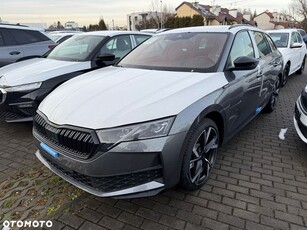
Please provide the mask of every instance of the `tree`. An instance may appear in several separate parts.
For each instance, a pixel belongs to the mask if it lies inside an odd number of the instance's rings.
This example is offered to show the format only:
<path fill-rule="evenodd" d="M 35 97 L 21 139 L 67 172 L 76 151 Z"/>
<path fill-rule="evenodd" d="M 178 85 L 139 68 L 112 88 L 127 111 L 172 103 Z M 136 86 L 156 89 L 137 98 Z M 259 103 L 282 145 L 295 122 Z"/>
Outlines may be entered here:
<path fill-rule="evenodd" d="M 56 28 L 59 29 L 64 29 L 64 26 L 60 23 L 62 22 L 58 21 L 57 24 Z"/>
<path fill-rule="evenodd" d="M 307 1 L 305 0 L 292 0 L 292 1 L 289 5 L 289 15 L 292 17 L 293 21 L 296 21 L 295 18 L 299 18 L 301 20 L 302 26 L 305 31 L 307 30 Z"/>
<path fill-rule="evenodd" d="M 87 30 L 90 31 L 106 30 L 107 30 L 106 24 L 105 23 L 102 17 L 101 17 L 98 24 L 93 24 L 95 25 L 90 24 Z"/>
<path fill-rule="evenodd" d="M 165 23 L 165 27 L 168 28 L 178 28 L 196 26 L 203 26 L 204 24 L 204 18 L 200 15 L 195 15 L 191 18 L 192 17 L 169 17 L 167 21 Z"/>
<path fill-rule="evenodd" d="M 99 20 L 98 26 L 100 30 L 107 30 L 107 28 L 103 18 L 101 16 L 100 22 Z"/>

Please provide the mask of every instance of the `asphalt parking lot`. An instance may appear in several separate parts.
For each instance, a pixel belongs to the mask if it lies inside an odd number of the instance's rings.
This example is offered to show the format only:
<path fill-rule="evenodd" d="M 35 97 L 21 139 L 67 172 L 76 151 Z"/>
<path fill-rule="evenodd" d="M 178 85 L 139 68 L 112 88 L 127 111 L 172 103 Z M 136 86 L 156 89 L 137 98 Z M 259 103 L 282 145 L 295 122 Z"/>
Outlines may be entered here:
<path fill-rule="evenodd" d="M 261 114 L 229 142 L 220 149 L 217 162 L 213 173 L 207 184 L 200 191 L 188 192 L 175 188 L 153 197 L 139 199 L 119 200 L 108 198 L 97 198 L 77 190 L 63 181 L 54 176 L 39 163 L 34 156 L 35 149 L 31 133 L 31 124 L 12 124 L 0 123 L 0 189 L 0 224 L 7 219 L 53 219 L 53 229 L 190 229 L 307 229 L 307 145 L 300 140 L 295 131 L 293 124 L 293 118 L 294 104 L 302 89 L 307 84 L 307 71 L 302 75 L 295 75 L 290 77 L 286 86 L 281 90 L 276 110 L 271 114 Z M 288 128 L 283 141 L 278 138 L 281 128 Z M 58 206 L 52 206 L 57 195 L 61 201 Z M 37 202 L 44 196 L 45 202 Z M 34 179 L 42 182 L 33 184 Z M 25 203 L 25 197 L 32 201 Z M 40 214 L 36 216 L 33 210 Z M 31 202 L 35 199 L 38 204 Z M 46 192 L 48 185 L 50 189 Z"/>

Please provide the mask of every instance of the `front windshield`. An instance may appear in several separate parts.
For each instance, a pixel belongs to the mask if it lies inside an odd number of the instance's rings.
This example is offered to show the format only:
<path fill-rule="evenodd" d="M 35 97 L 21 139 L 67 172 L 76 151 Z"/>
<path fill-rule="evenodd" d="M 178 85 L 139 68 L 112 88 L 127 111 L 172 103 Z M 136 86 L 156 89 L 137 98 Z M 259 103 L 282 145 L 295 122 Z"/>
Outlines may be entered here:
<path fill-rule="evenodd" d="M 176 71 L 193 72 L 212 72 L 216 71 L 221 56 L 228 36 L 227 33 L 216 33 L 212 32 L 208 33 L 192 32 L 187 32 L 183 33 L 176 33 L 156 35 L 143 43 L 118 63 L 119 66 L 135 68 Z"/>
<path fill-rule="evenodd" d="M 289 34 L 287 33 L 269 33 L 269 34 L 274 42 L 276 46 L 276 47 L 281 48 L 286 48 L 288 46 L 288 42 Z"/>
<path fill-rule="evenodd" d="M 80 62 L 88 60 L 87 59 L 92 53 L 98 45 L 105 37 L 101 36 L 91 35 L 75 35 L 64 42 L 55 47 L 49 54 L 47 57 L 49 59 L 53 59 L 67 61 L 76 61 Z"/>

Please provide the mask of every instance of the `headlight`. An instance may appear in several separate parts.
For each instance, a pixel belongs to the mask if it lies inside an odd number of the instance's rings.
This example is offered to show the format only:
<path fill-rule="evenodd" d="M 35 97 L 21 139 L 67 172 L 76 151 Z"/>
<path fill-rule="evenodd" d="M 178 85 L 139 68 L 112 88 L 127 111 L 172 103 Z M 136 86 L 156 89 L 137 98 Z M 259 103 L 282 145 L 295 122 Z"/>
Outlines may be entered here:
<path fill-rule="evenodd" d="M 161 119 L 159 120 L 132 125 L 120 127 L 118 128 L 101 130 L 97 131 L 98 136 L 101 143 L 109 144 L 113 145 L 121 142 L 146 139 L 167 136 L 174 120 L 174 116 L 169 118 Z"/>
<path fill-rule="evenodd" d="M 307 95 L 307 84 L 304 89 L 304 91 Z"/>
<path fill-rule="evenodd" d="M 11 92 L 28 91 L 37 89 L 41 87 L 42 82 L 37 82 L 35 83 L 27 84 L 15 86 L 9 87 L 4 87 L 5 91 L 10 92 Z"/>

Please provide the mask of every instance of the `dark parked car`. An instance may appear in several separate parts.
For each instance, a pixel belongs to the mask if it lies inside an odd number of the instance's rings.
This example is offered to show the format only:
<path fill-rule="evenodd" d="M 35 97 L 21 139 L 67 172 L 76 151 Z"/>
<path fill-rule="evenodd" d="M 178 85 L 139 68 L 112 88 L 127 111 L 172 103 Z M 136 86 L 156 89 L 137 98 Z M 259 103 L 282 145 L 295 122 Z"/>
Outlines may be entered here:
<path fill-rule="evenodd" d="M 305 86 L 305 87 L 302 91 L 301 95 L 298 98 L 295 105 L 294 122 L 295 128 L 297 133 L 303 142 L 304 141 L 307 145 L 307 86 Z"/>
<path fill-rule="evenodd" d="M 24 26 L 12 25 L 4 24 L 0 24 L 0 67 L 14 62 L 42 56 L 44 54 L 51 48 L 56 44 L 47 36 L 40 30 Z"/>
<path fill-rule="evenodd" d="M 33 133 L 39 150 L 35 153 L 39 160 L 55 173 L 76 186 L 97 196 L 137 197 L 154 195 L 179 183 L 184 189 L 193 190 L 200 188 L 208 179 L 214 167 L 219 147 L 241 129 L 263 110 L 271 112 L 275 107 L 282 75 L 282 57 L 269 36 L 261 30 L 253 27 L 240 26 L 207 26 L 177 29 L 160 33 L 147 40 L 122 59 L 116 66 L 97 70 L 80 76 L 65 83 L 48 95 L 38 108 L 38 113 L 34 119 Z"/>
<path fill-rule="evenodd" d="M 122 57 L 139 44 L 151 36 L 151 35 L 144 33 L 121 31 L 96 31 L 98 32 L 79 33 L 70 38 L 57 46 L 48 54 L 44 57 L 40 58 L 36 58 L 16 63 L 0 68 L 0 120 L 4 120 L 10 122 L 28 121 L 32 119 L 40 102 L 55 88 L 67 80 L 92 70 L 114 64 Z"/>

